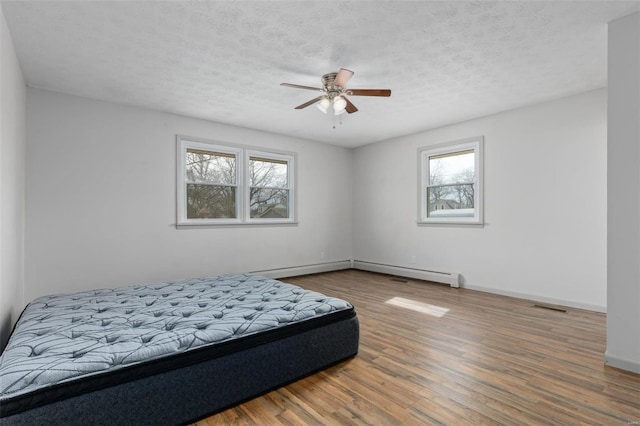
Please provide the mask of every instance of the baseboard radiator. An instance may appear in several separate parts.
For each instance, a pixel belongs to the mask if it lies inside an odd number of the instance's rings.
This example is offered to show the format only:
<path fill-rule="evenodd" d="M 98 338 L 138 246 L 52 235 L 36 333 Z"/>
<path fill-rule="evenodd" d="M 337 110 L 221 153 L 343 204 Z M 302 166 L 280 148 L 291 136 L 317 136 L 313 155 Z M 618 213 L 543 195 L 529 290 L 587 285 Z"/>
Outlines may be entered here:
<path fill-rule="evenodd" d="M 397 266 L 377 263 L 357 260 L 352 260 L 352 268 L 362 270 L 400 276 L 405 277 L 448 284 L 452 287 L 458 288 L 460 285 L 460 276 L 458 273 L 450 272 L 445 272 Z"/>
<path fill-rule="evenodd" d="M 264 276 L 275 279 L 311 274 L 341 270 L 353 268 L 350 260 L 345 260 L 343 261 L 328 262 L 294 267 L 289 267 L 257 271 L 251 271 L 251 273 Z"/>
<path fill-rule="evenodd" d="M 460 284 L 460 277 L 458 273 L 446 272 L 404 267 L 357 260 L 345 260 L 292 267 L 253 271 L 250 272 L 252 273 L 276 279 L 304 275 L 348 269 L 355 269 L 392 275 L 422 280 L 448 284 L 452 287 L 458 288 Z"/>

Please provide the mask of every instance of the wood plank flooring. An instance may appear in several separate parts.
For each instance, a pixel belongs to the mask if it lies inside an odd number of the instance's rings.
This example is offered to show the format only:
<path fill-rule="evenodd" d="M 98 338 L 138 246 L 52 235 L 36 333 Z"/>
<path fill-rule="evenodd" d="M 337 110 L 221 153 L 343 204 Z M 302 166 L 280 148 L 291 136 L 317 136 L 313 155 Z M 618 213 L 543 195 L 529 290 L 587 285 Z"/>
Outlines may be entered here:
<path fill-rule="evenodd" d="M 640 376 L 605 366 L 603 362 L 605 347 L 605 315 L 571 308 L 561 312 L 536 307 L 534 302 L 414 280 L 397 281 L 391 276 L 352 270 L 348 270 L 281 280 L 350 301 L 355 307 L 359 318 L 361 333 L 359 354 L 352 359 L 196 423 L 197 426 L 229 424 L 248 425 L 354 424 L 359 425 L 431 424 L 452 425 L 505 424 L 513 425 L 640 425 Z M 417 302 L 422 312 L 385 303 L 395 297 Z"/>

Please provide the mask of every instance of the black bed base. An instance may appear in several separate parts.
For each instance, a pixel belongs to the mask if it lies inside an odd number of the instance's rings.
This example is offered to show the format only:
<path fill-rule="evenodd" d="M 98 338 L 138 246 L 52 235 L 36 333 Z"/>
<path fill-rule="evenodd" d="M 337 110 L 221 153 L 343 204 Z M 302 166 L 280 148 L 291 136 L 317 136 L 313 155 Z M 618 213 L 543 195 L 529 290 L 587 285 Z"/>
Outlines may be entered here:
<path fill-rule="evenodd" d="M 353 317 L 229 354 L 147 377 L 134 380 L 30 409 L 11 416 L 0 418 L 0 425 L 177 425 L 190 423 L 260 395 L 354 356 L 358 352 L 359 334 L 358 320 L 354 313 Z"/>

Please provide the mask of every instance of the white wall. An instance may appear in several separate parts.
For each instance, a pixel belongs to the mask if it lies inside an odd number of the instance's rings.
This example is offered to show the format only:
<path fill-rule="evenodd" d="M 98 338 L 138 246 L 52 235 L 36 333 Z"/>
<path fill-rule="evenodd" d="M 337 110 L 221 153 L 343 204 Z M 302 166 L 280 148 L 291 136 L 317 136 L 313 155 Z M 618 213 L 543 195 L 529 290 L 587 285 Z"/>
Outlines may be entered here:
<path fill-rule="evenodd" d="M 640 373 L 640 121 L 640 14 L 636 13 L 609 23 L 608 60 L 609 89 L 608 94 L 608 264 L 608 300 L 606 361 L 610 365 Z"/>
<path fill-rule="evenodd" d="M 25 221 L 24 217 L 25 197 L 25 83 L 15 53 L 11 37 L 1 7 L 0 10 L 0 351 L 4 346 L 12 327 L 22 308 L 22 293 L 24 278 L 24 231 Z"/>
<path fill-rule="evenodd" d="M 462 273 L 465 287 L 604 311 L 606 306 L 606 91 L 602 89 L 587 93 L 358 148 L 354 154 L 354 259 L 365 261 Z M 485 136 L 485 227 L 417 226 L 418 147 L 471 137 Z M 411 256 L 417 256 L 417 264 L 411 264 Z"/>
<path fill-rule="evenodd" d="M 356 149 L 355 151 L 210 122 L 33 89 L 27 89 L 27 204 L 26 301 L 41 294 L 227 272 L 290 267 L 351 258 L 400 266 L 460 272 L 464 278 L 463 286 L 605 311 L 606 299 L 606 90 L 601 90 L 508 112 Z M 299 152 L 298 201 L 300 224 L 294 227 L 254 227 L 175 229 L 175 134 Z M 417 226 L 417 147 L 478 135 L 485 137 L 485 228 Z M 327 252 L 327 259 L 320 260 L 320 251 Z M 410 264 L 411 256 L 417 256 L 417 264 Z M 353 205 L 353 249 L 351 220 Z"/>
<path fill-rule="evenodd" d="M 43 294 L 239 271 L 262 270 L 349 259 L 352 251 L 351 206 L 351 150 L 164 113 L 119 105 L 29 88 L 27 92 L 27 173 L 26 300 Z M 298 226 L 288 226 L 176 229 L 176 133 L 226 142 L 297 152 Z M 320 259 L 320 251 L 325 252 L 326 259 Z"/>

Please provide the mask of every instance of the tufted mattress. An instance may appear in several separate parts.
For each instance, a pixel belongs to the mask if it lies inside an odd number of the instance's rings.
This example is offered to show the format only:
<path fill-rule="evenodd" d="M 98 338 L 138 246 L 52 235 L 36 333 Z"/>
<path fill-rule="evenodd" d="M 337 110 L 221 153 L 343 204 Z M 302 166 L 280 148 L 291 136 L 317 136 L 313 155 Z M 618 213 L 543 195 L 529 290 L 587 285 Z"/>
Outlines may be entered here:
<path fill-rule="evenodd" d="M 260 394 L 353 356 L 357 353 L 359 328 L 354 309 L 348 302 L 268 278 L 247 274 L 233 274 L 189 280 L 41 297 L 27 306 L 16 324 L 7 346 L 0 357 L 0 424 L 40 424 L 65 423 L 88 424 L 179 424 L 189 422 Z"/>

